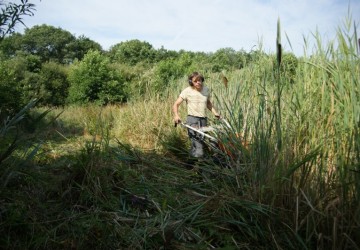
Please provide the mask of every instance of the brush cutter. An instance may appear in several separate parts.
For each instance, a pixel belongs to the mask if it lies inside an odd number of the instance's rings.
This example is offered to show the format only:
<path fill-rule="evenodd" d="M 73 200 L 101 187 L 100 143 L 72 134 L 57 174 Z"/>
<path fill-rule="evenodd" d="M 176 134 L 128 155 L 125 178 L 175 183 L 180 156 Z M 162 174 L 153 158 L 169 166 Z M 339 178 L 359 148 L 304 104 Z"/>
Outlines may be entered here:
<path fill-rule="evenodd" d="M 203 137 L 205 137 L 210 140 L 214 142 L 217 142 L 217 139 L 214 137 L 206 133 L 215 130 L 211 127 L 206 127 L 196 128 L 189 125 L 185 123 L 181 123 L 182 126 L 192 130 L 197 133 Z"/>
<path fill-rule="evenodd" d="M 234 160 L 239 151 L 238 148 L 239 142 L 241 143 L 242 147 L 247 148 L 247 142 L 243 140 L 243 137 L 238 133 L 233 133 L 232 127 L 230 125 L 224 118 L 220 118 L 221 124 L 219 125 L 208 126 L 197 128 L 181 122 L 180 125 L 185 128 L 189 129 L 195 132 L 199 140 L 204 142 L 204 143 L 208 148 L 216 157 L 220 157 L 226 155 Z M 175 128 L 177 125 L 175 122 Z"/>
<path fill-rule="evenodd" d="M 204 143 L 211 151 L 215 153 L 219 153 L 224 152 L 223 148 L 223 144 L 218 140 L 218 135 L 225 132 L 225 130 L 224 126 L 220 125 L 208 126 L 198 128 L 196 127 L 191 126 L 185 123 L 181 122 L 182 123 L 178 123 L 183 127 L 189 129 L 197 133 L 196 134 L 196 135 L 199 140 L 204 142 Z M 226 125 L 227 129 L 231 129 L 230 125 L 225 119 L 221 118 L 222 123 Z M 176 122 L 175 124 L 175 128 L 177 126 Z M 213 134 L 215 136 L 213 136 L 209 134 Z"/>

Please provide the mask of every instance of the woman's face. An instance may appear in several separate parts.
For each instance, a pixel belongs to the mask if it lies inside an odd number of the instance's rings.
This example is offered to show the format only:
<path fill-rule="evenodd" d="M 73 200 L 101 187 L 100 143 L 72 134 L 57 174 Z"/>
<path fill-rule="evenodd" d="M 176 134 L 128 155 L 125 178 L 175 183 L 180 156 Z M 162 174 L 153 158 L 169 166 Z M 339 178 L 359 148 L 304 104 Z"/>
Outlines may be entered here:
<path fill-rule="evenodd" d="M 203 85 L 202 84 L 202 80 L 198 78 L 199 79 L 193 78 L 192 81 L 193 85 L 196 90 L 201 91 Z"/>

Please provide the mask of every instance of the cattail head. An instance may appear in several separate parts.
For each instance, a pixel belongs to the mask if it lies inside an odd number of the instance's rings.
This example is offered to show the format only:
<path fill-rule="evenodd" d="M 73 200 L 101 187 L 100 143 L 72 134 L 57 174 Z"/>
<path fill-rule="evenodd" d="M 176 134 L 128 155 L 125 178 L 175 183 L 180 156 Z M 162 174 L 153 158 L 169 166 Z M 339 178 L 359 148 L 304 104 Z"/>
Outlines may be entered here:
<path fill-rule="evenodd" d="M 227 80 L 226 76 L 222 75 L 222 80 L 225 87 L 226 89 L 228 86 L 228 78 Z"/>

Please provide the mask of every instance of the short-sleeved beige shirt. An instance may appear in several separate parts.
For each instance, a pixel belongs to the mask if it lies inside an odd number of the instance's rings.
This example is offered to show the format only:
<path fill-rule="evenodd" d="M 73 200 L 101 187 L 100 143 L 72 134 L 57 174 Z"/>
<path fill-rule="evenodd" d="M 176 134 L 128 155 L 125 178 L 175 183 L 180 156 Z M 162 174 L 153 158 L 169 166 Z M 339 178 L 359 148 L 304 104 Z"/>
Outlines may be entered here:
<path fill-rule="evenodd" d="M 186 88 L 179 94 L 181 98 L 186 101 L 187 105 L 188 116 L 189 115 L 190 115 L 198 117 L 206 117 L 206 114 L 207 102 L 210 95 L 210 89 L 205 86 L 203 86 L 202 90 L 198 91 L 190 86 Z"/>

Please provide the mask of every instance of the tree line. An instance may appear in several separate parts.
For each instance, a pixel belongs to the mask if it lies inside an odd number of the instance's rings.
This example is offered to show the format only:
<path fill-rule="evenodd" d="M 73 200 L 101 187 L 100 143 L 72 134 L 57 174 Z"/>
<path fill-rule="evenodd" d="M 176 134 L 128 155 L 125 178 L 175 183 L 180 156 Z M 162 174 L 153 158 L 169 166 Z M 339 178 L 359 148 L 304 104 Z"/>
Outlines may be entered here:
<path fill-rule="evenodd" d="M 148 42 L 135 39 L 121 42 L 111 46 L 109 50 L 104 50 L 100 44 L 82 35 L 78 37 L 61 28 L 44 24 L 25 29 L 24 34 L 10 32 L 2 36 L 0 40 L 0 90 L 1 112 L 6 114 L 16 112 L 33 98 L 39 99 L 39 104 L 46 106 L 81 105 L 89 103 L 95 103 L 101 105 L 123 103 L 136 98 L 143 97 L 145 93 L 151 92 L 160 95 L 164 95 L 170 83 L 194 70 L 199 70 L 209 73 L 241 69 L 254 62 L 261 56 L 268 56 L 260 51 L 247 52 L 243 50 L 237 51 L 231 48 L 222 48 L 213 53 L 168 50 L 163 47 L 156 49 Z M 291 54 L 290 58 L 291 63 L 297 63 L 296 57 Z"/>

